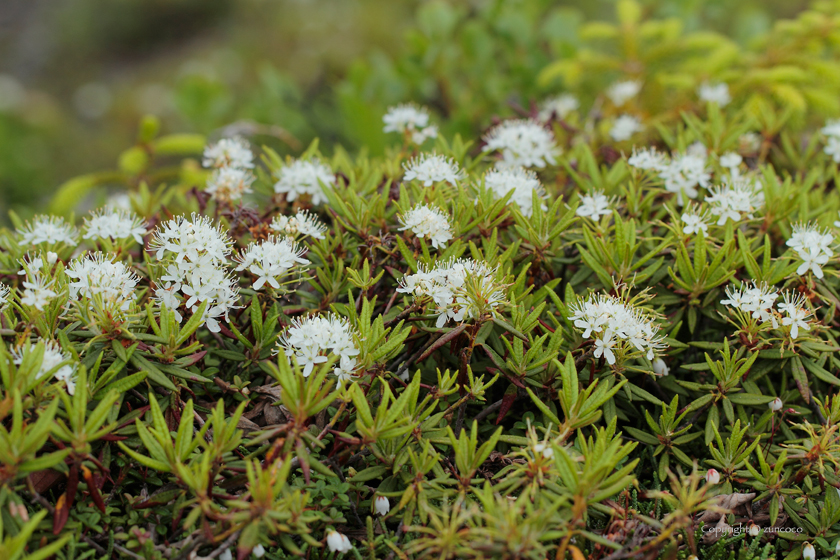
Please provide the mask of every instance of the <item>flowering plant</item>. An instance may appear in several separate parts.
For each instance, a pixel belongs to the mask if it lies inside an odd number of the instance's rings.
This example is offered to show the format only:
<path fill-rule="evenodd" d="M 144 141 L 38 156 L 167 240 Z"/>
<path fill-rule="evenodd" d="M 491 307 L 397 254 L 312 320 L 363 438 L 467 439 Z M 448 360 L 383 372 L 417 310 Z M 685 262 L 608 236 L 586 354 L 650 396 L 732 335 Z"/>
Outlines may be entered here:
<path fill-rule="evenodd" d="M 139 144 L 128 151 L 100 206 L 79 200 L 80 221 L 69 206 L 24 220 L 11 213 L 12 227 L 0 232 L 0 547 L 11 558 L 234 558 L 258 557 L 483 558 L 791 558 L 833 554 L 840 541 L 840 345 L 840 274 L 835 252 L 840 198 L 837 192 L 839 125 L 817 113 L 781 114 L 725 70 L 653 76 L 644 64 L 617 64 L 625 70 L 591 96 L 583 86 L 532 100 L 532 111 L 498 120 L 488 113 L 470 137 L 452 132 L 443 112 L 416 104 L 397 104 L 379 114 L 375 125 L 394 141 L 383 153 L 351 155 L 341 147 L 313 144 L 298 154 L 282 156 L 254 135 L 201 139 L 158 135 L 155 119 L 143 121 Z M 630 45 L 645 64 L 656 59 L 640 36 L 667 36 L 665 22 L 642 22 L 639 5 L 619 1 L 619 25 L 587 28 Z M 600 64 L 579 54 L 545 68 L 546 77 L 574 76 L 567 64 Z M 693 83 L 663 109 L 654 101 L 668 81 Z M 823 30 L 838 36 L 840 25 L 832 19 Z M 777 94 L 796 99 L 796 85 Z M 136 151 L 150 156 L 134 166 Z"/>

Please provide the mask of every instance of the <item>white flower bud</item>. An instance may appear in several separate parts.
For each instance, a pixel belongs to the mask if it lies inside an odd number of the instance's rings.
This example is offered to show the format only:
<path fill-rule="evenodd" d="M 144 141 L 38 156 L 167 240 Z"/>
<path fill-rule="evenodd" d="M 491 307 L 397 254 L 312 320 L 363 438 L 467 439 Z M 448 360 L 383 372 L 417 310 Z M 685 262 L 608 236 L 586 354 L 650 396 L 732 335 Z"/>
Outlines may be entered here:
<path fill-rule="evenodd" d="M 781 410 L 783 406 L 783 401 L 779 398 L 777 397 L 767 404 L 771 411 L 775 412 Z"/>
<path fill-rule="evenodd" d="M 375 510 L 378 515 L 383 516 L 387 514 L 390 510 L 390 503 L 387 497 L 383 496 L 376 496 L 374 504 Z"/>
<path fill-rule="evenodd" d="M 264 545 L 259 544 L 253 548 L 252 552 L 255 556 L 259 558 L 263 556 L 265 554 L 265 550 L 263 546 Z"/>
<path fill-rule="evenodd" d="M 835 555 L 840 555 L 840 540 L 838 540 L 835 546 Z"/>
<path fill-rule="evenodd" d="M 815 560 L 816 556 L 815 548 L 809 543 L 804 543 L 802 551 L 802 558 L 805 560 Z"/>
<path fill-rule="evenodd" d="M 715 469 L 709 469 L 706 474 L 705 477 L 707 484 L 712 485 L 717 485 L 720 481 L 720 473 Z"/>
<path fill-rule="evenodd" d="M 219 555 L 219 560 L 233 560 L 233 558 L 232 553 L 230 549 L 227 549 Z"/>
<path fill-rule="evenodd" d="M 348 537 L 334 530 L 330 530 L 327 535 L 327 544 L 331 552 L 336 552 L 343 553 L 347 552 L 353 548 Z"/>
<path fill-rule="evenodd" d="M 58 258 L 57 254 L 53 252 L 47 252 L 47 260 L 50 265 L 55 264 Z"/>
<path fill-rule="evenodd" d="M 654 373 L 660 376 L 668 376 L 670 370 L 666 363 L 660 358 L 658 358 L 652 362 Z"/>
<path fill-rule="evenodd" d="M 751 524 L 748 529 L 749 535 L 752 537 L 757 537 L 760 533 L 760 528 L 759 526 L 755 524 Z"/>

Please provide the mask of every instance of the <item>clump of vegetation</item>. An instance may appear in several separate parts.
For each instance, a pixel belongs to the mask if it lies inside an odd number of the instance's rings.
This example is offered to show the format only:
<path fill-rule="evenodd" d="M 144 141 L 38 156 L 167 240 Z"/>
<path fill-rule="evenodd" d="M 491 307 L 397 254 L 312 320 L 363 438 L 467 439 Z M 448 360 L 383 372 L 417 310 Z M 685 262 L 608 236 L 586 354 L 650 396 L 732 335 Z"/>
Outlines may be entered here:
<path fill-rule="evenodd" d="M 20 221 L 0 235 L 2 321 L 0 353 L 0 546 L 5 558 L 358 558 L 816 558 L 840 551 L 840 361 L 837 337 L 840 130 L 819 75 L 839 62 L 831 46 L 840 34 L 840 19 L 818 10 L 778 26 L 769 50 L 788 44 L 783 57 L 742 53 L 717 36 L 675 36 L 668 22 L 642 20 L 639 5 L 626 0 L 618 3 L 620 26 L 589 25 L 586 34 L 621 47 L 610 55 L 585 51 L 545 68 L 543 76 L 599 76 L 606 66 L 622 74 L 595 95 L 566 91 L 513 118 L 495 121 L 486 113 L 480 135 L 446 134 L 453 122 L 430 108 L 410 103 L 392 107 L 375 121 L 394 140 L 382 156 L 353 155 L 336 145 L 322 153 L 316 141 L 293 159 L 241 136 L 161 135 L 155 118 L 143 120 L 136 145 L 122 153 L 117 169 L 73 179 L 55 194 L 51 214 Z M 82 198 L 107 184 L 109 198 L 80 221 L 71 214 Z M 732 61 L 753 65 L 731 74 Z"/>

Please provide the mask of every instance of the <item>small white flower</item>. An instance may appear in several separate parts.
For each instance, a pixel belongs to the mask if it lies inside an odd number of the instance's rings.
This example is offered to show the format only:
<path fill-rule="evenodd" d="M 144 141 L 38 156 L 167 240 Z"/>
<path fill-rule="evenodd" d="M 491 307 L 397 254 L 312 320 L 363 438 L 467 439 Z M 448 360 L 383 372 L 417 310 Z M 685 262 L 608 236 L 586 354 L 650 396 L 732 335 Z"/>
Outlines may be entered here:
<path fill-rule="evenodd" d="M 816 552 L 814 546 L 810 543 L 806 542 L 802 548 L 802 556 L 803 560 L 815 560 L 816 556 Z"/>
<path fill-rule="evenodd" d="M 820 129 L 820 132 L 827 137 L 831 137 L 840 138 L 840 119 L 830 119 L 826 121 L 826 122 L 824 127 Z"/>
<path fill-rule="evenodd" d="M 21 236 L 21 243 L 24 245 L 35 245 L 45 243 L 50 245 L 59 244 L 65 244 L 71 246 L 75 246 L 78 241 L 78 231 L 71 225 L 67 223 L 62 217 L 56 216 L 39 215 L 35 217 L 22 228 L 17 230 L 17 234 Z"/>
<path fill-rule="evenodd" d="M 708 223 L 706 222 L 707 212 L 704 210 L 697 214 L 693 206 L 689 205 L 686 211 L 682 214 L 680 219 L 684 225 L 682 232 L 688 235 L 695 235 L 702 231 L 704 235 L 708 235 Z"/>
<path fill-rule="evenodd" d="M 669 159 L 666 155 L 659 152 L 654 148 L 644 148 L 640 150 L 634 148 L 631 156 L 628 160 L 628 164 L 638 169 L 645 170 L 650 170 L 661 171 L 668 165 Z"/>
<path fill-rule="evenodd" d="M 4 284 L 0 284 L 0 310 L 4 308 L 8 302 L 9 297 L 11 293 L 10 288 Z"/>
<path fill-rule="evenodd" d="M 42 259 L 38 257 L 31 257 L 27 255 L 21 262 L 22 268 L 17 274 L 26 276 L 21 285 L 24 289 L 20 300 L 22 305 L 35 307 L 38 311 L 43 311 L 50 301 L 59 294 L 51 288 L 55 287 L 56 282 L 54 278 L 46 279 L 51 275 L 50 268 L 44 269 L 44 263 Z"/>
<path fill-rule="evenodd" d="M 728 152 L 720 156 L 719 161 L 721 166 L 728 169 L 733 170 L 738 169 L 741 164 L 743 160 L 742 156 L 737 153 L 733 152 Z"/>
<path fill-rule="evenodd" d="M 52 377 L 64 383 L 67 389 L 68 394 L 74 395 L 75 391 L 75 365 L 71 364 L 60 365 L 70 360 L 70 356 L 63 351 L 57 342 L 50 340 L 38 340 L 44 343 L 44 351 L 42 360 L 35 378 L 40 380 L 52 372 Z M 13 361 L 17 366 L 23 363 L 25 355 L 32 350 L 32 346 L 28 344 L 12 350 Z"/>
<path fill-rule="evenodd" d="M 716 83 L 705 82 L 699 86 L 697 92 L 699 98 L 703 101 L 711 103 L 716 103 L 722 108 L 731 102 L 731 96 L 729 92 L 729 88 L 727 84 L 718 82 Z"/>
<path fill-rule="evenodd" d="M 385 124 L 384 132 L 395 132 L 408 135 L 412 142 L 418 145 L 423 143 L 427 139 L 433 138 L 437 137 L 437 127 L 429 123 L 430 118 L 428 110 L 424 107 L 410 103 L 390 107 L 382 119 Z"/>
<path fill-rule="evenodd" d="M 299 269 L 299 265 L 307 266 L 311 261 L 301 257 L 306 250 L 301 248 L 290 238 L 277 239 L 273 236 L 260 243 L 252 243 L 233 259 L 239 263 L 235 270 L 239 272 L 246 270 L 258 277 L 251 287 L 258 292 L 266 282 L 274 289 L 280 289 L 280 283 L 286 280 L 293 269 Z"/>
<path fill-rule="evenodd" d="M 309 195 L 314 206 L 328 201 L 323 190 L 324 186 L 329 187 L 334 184 L 336 179 L 331 169 L 316 158 L 309 160 L 297 160 L 283 167 L 276 172 L 277 181 L 273 187 L 276 194 L 286 194 L 286 201 L 291 202 L 303 195 Z"/>
<path fill-rule="evenodd" d="M 101 209 L 91 212 L 90 218 L 85 218 L 84 232 L 83 239 L 100 239 L 123 240 L 131 238 L 138 243 L 143 243 L 142 237 L 146 234 L 146 223 L 132 212 L 120 209 Z"/>
<path fill-rule="evenodd" d="M 616 118 L 611 129 L 609 134 L 614 141 L 619 142 L 627 140 L 637 133 L 643 130 L 643 127 L 640 120 L 634 116 L 625 114 Z"/>
<path fill-rule="evenodd" d="M 229 549 L 224 550 L 219 556 L 219 560 L 233 560 L 233 556 L 231 550 Z"/>
<path fill-rule="evenodd" d="M 603 356 L 610 365 L 614 365 L 616 361 L 615 356 L 612 349 L 616 346 L 616 341 L 612 338 L 612 334 L 608 330 L 603 338 L 597 339 L 595 341 L 595 346 L 594 357 L 599 358 Z"/>
<path fill-rule="evenodd" d="M 771 401 L 768 404 L 769 409 L 774 412 L 781 410 L 783 406 L 783 402 L 780 398 L 776 397 Z"/>
<path fill-rule="evenodd" d="M 290 361 L 293 355 L 303 370 L 303 376 L 308 377 L 316 365 L 327 361 L 330 353 L 340 357 L 340 362 L 332 372 L 342 381 L 351 379 L 357 366 L 353 358 L 360 353 L 355 341 L 358 335 L 347 319 L 336 315 L 324 316 L 315 316 L 294 320 L 277 342 L 277 352 L 283 351 Z"/>
<path fill-rule="evenodd" d="M 662 337 L 658 335 L 659 327 L 645 310 L 627 304 L 618 297 L 601 294 L 591 294 L 587 297 L 580 299 L 569 307 L 568 319 L 572 321 L 577 328 L 583 330 L 583 338 L 595 338 L 595 357 L 604 356 L 611 365 L 616 361 L 613 349 L 621 349 L 623 354 L 633 350 L 641 352 L 651 361 L 655 360 L 657 352 L 666 347 Z"/>
<path fill-rule="evenodd" d="M 331 552 L 337 552 L 342 554 L 350 551 L 353 547 L 348 537 L 345 535 L 334 530 L 330 530 L 327 534 L 327 543 L 328 547 Z"/>
<path fill-rule="evenodd" d="M 533 451 L 535 455 L 541 455 L 545 458 L 549 458 L 553 457 L 553 449 L 546 443 L 539 442 L 533 445 Z"/>
<path fill-rule="evenodd" d="M 507 168 L 520 166 L 527 168 L 532 167 L 543 168 L 550 164 L 556 164 L 556 157 L 559 152 L 553 134 L 538 122 L 533 120 L 508 120 L 492 128 L 484 137 L 486 149 L 500 151 L 502 158 L 495 163 L 498 168 Z"/>
<path fill-rule="evenodd" d="M 719 484 L 720 480 L 720 474 L 715 468 L 711 468 L 707 470 L 705 477 L 707 484 L 711 485 L 715 485 Z"/>
<path fill-rule="evenodd" d="M 810 326 L 808 320 L 812 314 L 810 310 L 806 308 L 806 297 L 800 294 L 792 295 L 787 292 L 783 296 L 784 302 L 778 304 L 778 310 L 788 315 L 781 320 L 781 325 L 790 327 L 790 335 L 791 339 L 796 339 L 799 333 L 799 329 L 806 331 L 810 331 Z"/>
<path fill-rule="evenodd" d="M 404 164 L 405 173 L 404 176 L 404 182 L 417 181 L 421 183 L 427 188 L 437 183 L 445 182 L 457 187 L 458 182 L 466 177 L 466 175 L 454 160 L 435 153 L 425 153 Z"/>
<path fill-rule="evenodd" d="M 297 239 L 299 237 L 311 237 L 315 239 L 325 239 L 324 234 L 327 230 L 327 226 L 322 223 L 316 215 L 306 210 L 302 210 L 297 212 L 294 216 L 285 216 L 281 215 L 275 216 L 270 225 L 271 229 L 283 235 Z"/>
<path fill-rule="evenodd" d="M 652 363 L 654 373 L 660 376 L 668 376 L 670 371 L 670 370 L 666 363 L 660 358 L 656 358 Z"/>
<path fill-rule="evenodd" d="M 754 214 L 764 203 L 764 195 L 760 186 L 756 184 L 754 180 L 744 177 L 730 177 L 723 186 L 713 188 L 706 200 L 710 206 L 710 213 L 718 217 L 717 226 L 724 226 L 729 219 L 737 223 L 744 219 L 752 219 Z"/>
<path fill-rule="evenodd" d="M 741 311 L 748 314 L 754 319 L 759 320 L 763 323 L 770 322 L 774 328 L 778 328 L 777 315 L 773 313 L 773 307 L 780 294 L 775 289 L 763 283 L 750 282 L 736 289 L 732 286 L 727 286 L 725 292 L 728 299 L 721 300 L 721 304 Z"/>
<path fill-rule="evenodd" d="M 253 157 L 250 147 L 247 141 L 240 137 L 224 138 L 216 143 L 207 146 L 204 151 L 202 163 L 204 167 L 213 168 L 220 168 L 227 167 L 239 169 L 250 169 L 254 168 Z"/>
<path fill-rule="evenodd" d="M 832 158 L 835 163 L 840 163 L 840 138 L 834 137 L 829 137 L 826 142 L 826 145 L 824 149 L 824 153 Z"/>
<path fill-rule="evenodd" d="M 546 99 L 541 105 L 538 115 L 538 119 L 543 123 L 548 122 L 554 116 L 563 119 L 571 112 L 578 110 L 580 104 L 578 100 L 574 95 L 568 93 Z"/>
<path fill-rule="evenodd" d="M 659 170 L 659 176 L 664 182 L 665 190 L 677 194 L 677 203 L 681 206 L 687 203 L 687 199 L 695 199 L 698 195 L 697 186 L 708 188 L 711 176 L 706 166 L 705 150 L 691 148 L 680 154 L 674 154 L 670 161 Z"/>
<path fill-rule="evenodd" d="M 748 532 L 751 537 L 756 537 L 760 534 L 761 530 L 759 526 L 753 523 L 749 525 Z"/>
<path fill-rule="evenodd" d="M 484 177 L 484 183 L 486 188 L 493 192 L 496 197 L 502 198 L 512 191 L 509 201 L 517 204 L 524 216 L 531 217 L 533 213 L 533 193 L 536 192 L 539 199 L 544 199 L 545 191 L 535 173 L 522 167 L 509 167 L 511 168 L 495 169 L 489 170 Z M 546 204 L 541 204 L 542 208 L 547 209 Z"/>
<path fill-rule="evenodd" d="M 374 504 L 375 510 L 378 515 L 383 516 L 390 512 L 390 502 L 388 498 L 384 496 L 376 496 Z"/>
<path fill-rule="evenodd" d="M 640 81 L 634 80 L 626 80 L 624 81 L 619 81 L 614 83 L 607 89 L 606 94 L 617 108 L 618 107 L 622 106 L 629 100 L 637 96 L 641 89 L 642 85 Z"/>
<path fill-rule="evenodd" d="M 222 318 L 227 319 L 230 310 L 235 309 L 239 296 L 238 279 L 228 275 L 228 257 L 233 241 L 220 227 L 214 226 L 210 217 L 193 214 L 190 219 L 180 216 L 158 225 L 148 249 L 166 268 L 155 290 L 156 301 L 165 303 L 170 310 L 178 311 L 169 305 L 180 302 L 175 292 L 179 292 L 185 299 L 184 306 L 195 313 L 202 302 L 208 302 L 203 319 L 210 332 L 217 332 L 221 330 L 218 320 Z"/>
<path fill-rule="evenodd" d="M 576 215 L 598 221 L 602 215 L 610 215 L 612 211 L 611 205 L 615 202 L 606 196 L 602 191 L 594 191 L 593 193 L 580 196 L 580 204 L 576 211 Z"/>
<path fill-rule="evenodd" d="M 261 558 L 265 553 L 265 549 L 262 544 L 257 544 L 252 550 L 253 554 L 258 558 Z"/>
<path fill-rule="evenodd" d="M 239 200 L 246 194 L 252 192 L 251 185 L 256 179 L 253 173 L 246 169 L 230 167 L 222 167 L 215 170 L 207 180 L 205 191 L 210 194 L 212 199 L 220 203 L 227 204 Z"/>
<path fill-rule="evenodd" d="M 495 278 L 496 269 L 490 267 L 485 263 L 467 259 L 451 260 L 437 264 L 434 268 L 428 269 L 421 267 L 417 273 L 404 276 L 397 292 L 411 294 L 416 298 L 431 298 L 438 314 L 435 328 L 441 328 L 451 320 L 458 322 L 488 314 L 495 315 L 496 309 L 507 300 Z"/>
<path fill-rule="evenodd" d="M 127 311 L 134 300 L 134 292 L 139 280 L 135 273 L 114 255 L 107 256 L 101 253 L 93 253 L 73 261 L 66 270 L 67 276 L 75 280 L 68 285 L 70 298 L 77 300 L 84 298 L 91 299 L 99 297 L 114 310 Z"/>
<path fill-rule="evenodd" d="M 410 230 L 416 235 L 421 238 L 429 238 L 433 247 L 438 248 L 443 246 L 453 238 L 448 217 L 441 210 L 426 205 L 418 204 L 399 218 L 403 226 L 399 230 L 401 231 Z"/>
<path fill-rule="evenodd" d="M 824 274 L 821 267 L 826 264 L 830 258 L 834 256 L 832 245 L 835 241 L 833 236 L 815 225 L 807 224 L 795 224 L 793 228 L 792 237 L 785 243 L 796 252 L 802 263 L 797 270 L 797 274 L 802 275 L 806 274 L 809 270 L 819 279 L 823 278 Z"/>

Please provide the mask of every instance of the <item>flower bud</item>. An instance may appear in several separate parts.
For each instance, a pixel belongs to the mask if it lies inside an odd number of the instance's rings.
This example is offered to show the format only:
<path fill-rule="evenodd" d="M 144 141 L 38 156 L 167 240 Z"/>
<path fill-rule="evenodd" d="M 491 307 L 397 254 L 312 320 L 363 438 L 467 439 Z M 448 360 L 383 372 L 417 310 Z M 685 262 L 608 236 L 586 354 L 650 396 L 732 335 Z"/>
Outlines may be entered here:
<path fill-rule="evenodd" d="M 378 515 L 383 516 L 387 514 L 390 510 L 390 503 L 387 497 L 383 496 L 376 496 L 374 504 L 375 510 Z"/>
<path fill-rule="evenodd" d="M 808 543 L 804 543 L 802 551 L 802 558 L 805 560 L 815 560 L 816 556 L 815 550 L 812 544 Z"/>
<path fill-rule="evenodd" d="M 232 553 L 230 549 L 228 549 L 224 551 L 218 556 L 219 560 L 233 560 L 233 558 Z"/>
<path fill-rule="evenodd" d="M 58 256 L 56 253 L 52 252 L 47 252 L 47 260 L 50 265 L 54 265 L 58 258 Z"/>
<path fill-rule="evenodd" d="M 720 473 L 715 469 L 709 469 L 705 476 L 706 483 L 710 485 L 717 485 L 720 481 Z"/>
<path fill-rule="evenodd" d="M 781 410 L 783 406 L 783 402 L 780 398 L 776 397 L 772 401 L 768 403 L 768 407 L 769 407 L 771 411 L 775 412 Z"/>
<path fill-rule="evenodd" d="M 654 373 L 660 376 L 668 376 L 670 370 L 662 358 L 658 358 L 652 362 Z"/>
<path fill-rule="evenodd" d="M 253 548 L 252 553 L 258 558 L 262 557 L 265 553 L 265 549 L 264 549 L 263 545 L 259 544 Z"/>
<path fill-rule="evenodd" d="M 748 529 L 749 536 L 753 537 L 757 537 L 760 533 L 760 528 L 758 525 L 754 524 L 750 524 L 749 528 Z"/>

